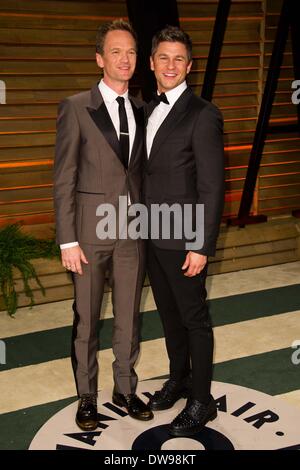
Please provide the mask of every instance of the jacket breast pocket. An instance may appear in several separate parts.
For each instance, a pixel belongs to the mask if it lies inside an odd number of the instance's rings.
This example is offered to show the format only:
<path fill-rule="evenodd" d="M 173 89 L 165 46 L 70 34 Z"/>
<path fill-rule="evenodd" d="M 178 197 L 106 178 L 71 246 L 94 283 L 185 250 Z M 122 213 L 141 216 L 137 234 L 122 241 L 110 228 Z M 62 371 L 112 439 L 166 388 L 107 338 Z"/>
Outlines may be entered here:
<path fill-rule="evenodd" d="M 173 137 L 175 138 L 170 138 L 166 140 L 166 145 L 167 145 L 169 149 L 169 147 L 173 147 L 178 148 L 178 146 L 184 145 L 186 141 L 187 140 L 183 137 Z"/>

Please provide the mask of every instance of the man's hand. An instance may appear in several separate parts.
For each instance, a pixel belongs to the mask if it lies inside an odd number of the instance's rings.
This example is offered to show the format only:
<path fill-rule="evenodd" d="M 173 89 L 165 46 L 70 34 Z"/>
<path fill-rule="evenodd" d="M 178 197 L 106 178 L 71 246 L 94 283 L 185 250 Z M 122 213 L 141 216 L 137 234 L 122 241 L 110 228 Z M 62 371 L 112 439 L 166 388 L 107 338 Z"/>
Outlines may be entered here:
<path fill-rule="evenodd" d="M 205 266 L 207 262 L 207 256 L 190 251 L 187 254 L 185 261 L 182 267 L 182 271 L 183 270 L 187 269 L 187 271 L 183 274 L 188 277 L 192 277 L 198 274 L 202 271 Z"/>
<path fill-rule="evenodd" d="M 88 262 L 81 248 L 80 248 L 78 244 L 77 246 L 62 249 L 61 251 L 62 265 L 68 270 L 82 275 L 82 272 L 81 261 L 86 264 L 88 264 Z"/>

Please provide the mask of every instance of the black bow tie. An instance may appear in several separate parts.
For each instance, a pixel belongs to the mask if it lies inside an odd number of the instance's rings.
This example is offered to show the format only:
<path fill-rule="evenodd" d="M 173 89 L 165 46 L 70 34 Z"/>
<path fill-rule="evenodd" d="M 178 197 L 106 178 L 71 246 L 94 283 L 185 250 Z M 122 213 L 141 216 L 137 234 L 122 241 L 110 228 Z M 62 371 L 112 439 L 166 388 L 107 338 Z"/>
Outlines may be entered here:
<path fill-rule="evenodd" d="M 169 102 L 165 94 L 166 93 L 162 93 L 159 95 L 156 93 L 154 93 L 153 96 L 153 100 L 155 101 L 156 105 L 158 105 L 162 102 L 166 103 L 164 104 L 169 104 Z"/>

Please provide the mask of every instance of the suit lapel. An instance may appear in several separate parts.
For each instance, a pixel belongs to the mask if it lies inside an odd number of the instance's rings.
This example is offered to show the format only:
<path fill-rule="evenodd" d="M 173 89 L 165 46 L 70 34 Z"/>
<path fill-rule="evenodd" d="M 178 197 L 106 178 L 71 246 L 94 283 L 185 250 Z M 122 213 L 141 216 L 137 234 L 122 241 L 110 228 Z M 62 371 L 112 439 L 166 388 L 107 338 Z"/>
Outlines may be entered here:
<path fill-rule="evenodd" d="M 130 158 L 129 162 L 129 166 L 133 163 L 135 156 L 136 158 L 138 148 L 140 144 L 144 137 L 143 135 L 144 123 L 144 116 L 143 107 L 138 108 L 135 104 L 131 98 L 130 100 L 135 119 L 136 125 L 136 129 L 135 136 L 133 144 Z"/>
<path fill-rule="evenodd" d="M 120 143 L 114 126 L 104 102 L 98 87 L 96 83 L 91 90 L 91 101 L 90 106 L 86 108 L 94 122 L 118 157 L 123 166 Z M 139 145 L 143 138 L 144 118 L 143 107 L 138 107 L 131 98 L 130 100 L 136 123 L 136 131 L 130 158 L 129 166 L 136 156 Z"/>
<path fill-rule="evenodd" d="M 145 114 L 146 114 L 145 119 L 145 124 L 147 127 L 148 120 L 153 111 L 157 105 L 158 104 L 154 101 L 156 100 L 153 100 L 149 102 L 146 107 L 146 111 Z"/>
<path fill-rule="evenodd" d="M 123 165 L 120 145 L 116 131 L 102 97 L 97 84 L 91 89 L 91 106 L 87 107 L 89 113 L 94 122 L 105 138 L 108 143 L 116 154 Z"/>
<path fill-rule="evenodd" d="M 149 164 L 151 160 L 159 150 L 161 146 L 168 136 L 178 124 L 183 117 L 184 117 L 184 113 L 188 110 L 188 103 L 193 93 L 191 88 L 187 88 L 182 94 L 177 101 L 157 131 L 153 141 L 149 157 Z M 149 110 L 151 110 L 151 106 L 149 106 Z"/>

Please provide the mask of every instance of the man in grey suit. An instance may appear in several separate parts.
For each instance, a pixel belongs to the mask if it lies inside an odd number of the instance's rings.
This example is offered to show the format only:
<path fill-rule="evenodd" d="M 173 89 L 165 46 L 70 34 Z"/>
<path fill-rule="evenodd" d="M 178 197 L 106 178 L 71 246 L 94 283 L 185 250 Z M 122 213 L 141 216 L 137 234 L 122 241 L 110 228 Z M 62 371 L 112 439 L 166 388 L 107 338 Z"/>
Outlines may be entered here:
<path fill-rule="evenodd" d="M 148 158 L 145 171 L 144 197 L 149 210 L 155 205 L 177 208 L 177 213 L 184 216 L 187 207 L 191 208 L 186 217 L 174 218 L 173 228 L 188 224 L 198 239 L 203 239 L 203 244 L 189 241 L 185 230 L 181 237 L 177 237 L 174 229 L 167 238 L 161 232 L 158 237 L 153 237 L 148 244 L 148 272 L 154 296 L 163 324 L 170 365 L 170 377 L 161 390 L 156 392 L 149 402 L 153 410 L 170 409 L 180 397 L 189 397 L 186 406 L 170 425 L 169 432 L 175 436 L 189 436 L 201 431 L 205 424 L 217 416 L 216 406 L 210 391 L 212 373 L 213 335 L 206 297 L 205 283 L 207 272 L 207 257 L 214 255 L 223 206 L 224 192 L 223 124 L 222 114 L 213 104 L 195 95 L 185 80 L 192 67 L 192 44 L 188 34 L 175 27 L 168 27 L 155 35 L 152 42 L 151 67 L 156 77 L 158 93 L 155 100 L 149 105 L 147 131 L 147 148 Z M 197 225 L 197 212 L 201 204 L 204 210 L 204 224 Z"/>
<path fill-rule="evenodd" d="M 112 400 L 115 404 L 126 408 L 131 417 L 142 420 L 150 420 L 153 416 L 152 410 L 136 396 L 137 377 L 134 367 L 139 351 L 139 307 L 144 275 L 144 254 L 141 240 L 121 239 L 117 237 L 100 238 L 96 228 L 99 221 L 96 211 L 102 204 L 109 203 L 118 211 L 119 196 L 128 197 L 128 205 L 140 201 L 140 195 L 143 142 L 143 104 L 128 95 L 128 83 L 134 72 L 136 63 L 136 37 L 131 25 L 121 19 L 100 26 L 97 34 L 96 47 L 96 60 L 99 67 L 103 69 L 103 79 L 90 90 L 70 97 L 60 103 L 57 122 L 54 186 L 54 198 L 56 215 L 57 243 L 61 246 L 62 265 L 72 273 L 75 293 L 72 347 L 72 363 L 79 400 L 75 423 L 83 430 L 94 430 L 97 426 L 97 387 L 98 365 L 97 361 L 98 337 L 97 327 L 103 295 L 106 271 L 110 273 L 114 319 L 112 346 L 115 359 L 113 366 L 114 388 Z"/>

